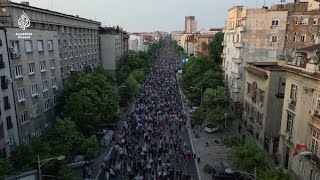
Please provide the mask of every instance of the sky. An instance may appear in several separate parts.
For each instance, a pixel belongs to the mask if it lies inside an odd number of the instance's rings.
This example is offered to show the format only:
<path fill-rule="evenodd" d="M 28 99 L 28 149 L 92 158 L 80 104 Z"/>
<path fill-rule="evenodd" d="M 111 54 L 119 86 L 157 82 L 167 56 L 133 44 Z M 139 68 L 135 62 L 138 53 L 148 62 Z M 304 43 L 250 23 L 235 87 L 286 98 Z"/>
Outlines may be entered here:
<path fill-rule="evenodd" d="M 114 26 L 118 25 L 128 32 L 141 32 L 164 31 L 169 32 L 177 30 L 184 30 L 184 17 L 190 15 L 194 16 L 198 22 L 198 29 L 204 28 L 204 29 L 224 27 L 223 26 L 226 19 L 227 10 L 235 5 L 242 5 L 246 7 L 262 7 L 265 1 L 267 6 L 279 3 L 281 0 L 22 0 L 25 1 L 29 1 L 30 5 L 33 6 L 56 11 L 72 15 L 78 15 L 81 17 L 99 21 L 106 26 Z M 11 0 L 15 2 L 21 2 L 21 0 Z M 287 0 L 287 2 L 291 2 L 294 0 Z"/>

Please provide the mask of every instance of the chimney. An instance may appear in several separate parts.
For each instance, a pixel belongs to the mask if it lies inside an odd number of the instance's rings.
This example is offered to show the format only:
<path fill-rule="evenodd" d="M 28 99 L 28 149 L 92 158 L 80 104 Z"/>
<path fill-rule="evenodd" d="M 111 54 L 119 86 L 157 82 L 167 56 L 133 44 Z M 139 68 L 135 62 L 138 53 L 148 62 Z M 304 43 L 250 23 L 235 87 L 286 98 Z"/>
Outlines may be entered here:
<path fill-rule="evenodd" d="M 29 2 L 27 1 L 21 1 L 21 4 L 29 6 Z"/>

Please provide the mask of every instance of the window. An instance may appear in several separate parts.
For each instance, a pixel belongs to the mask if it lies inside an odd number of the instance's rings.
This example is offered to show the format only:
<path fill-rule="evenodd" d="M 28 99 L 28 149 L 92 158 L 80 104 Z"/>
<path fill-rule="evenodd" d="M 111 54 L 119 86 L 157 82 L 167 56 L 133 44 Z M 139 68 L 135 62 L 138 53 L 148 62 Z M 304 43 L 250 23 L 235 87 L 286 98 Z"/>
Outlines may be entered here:
<path fill-rule="evenodd" d="M 19 118 L 20 118 L 20 122 L 21 124 L 27 121 L 28 119 L 27 115 L 27 111 L 23 111 L 25 112 L 20 113 Z"/>
<path fill-rule="evenodd" d="M 252 92 L 251 88 L 252 90 L 252 85 L 251 84 L 247 82 L 247 95 L 251 96 L 251 90 Z"/>
<path fill-rule="evenodd" d="M 31 96 L 33 97 L 38 95 L 38 84 L 34 83 L 36 84 L 32 84 L 31 87 Z"/>
<path fill-rule="evenodd" d="M 7 81 L 6 76 L 1 76 L 1 88 L 3 89 L 7 89 L 8 87 L 8 79 Z"/>
<path fill-rule="evenodd" d="M 304 25 L 308 25 L 308 20 L 310 20 L 306 17 L 304 17 L 302 23 Z"/>
<path fill-rule="evenodd" d="M 49 109 L 50 105 L 50 99 L 46 99 L 45 101 L 44 99 L 44 109 L 47 110 Z"/>
<path fill-rule="evenodd" d="M 287 115 L 287 119 L 286 132 L 287 132 L 291 134 L 292 132 L 293 122 L 293 118 L 294 118 L 292 114 L 288 113 Z"/>
<path fill-rule="evenodd" d="M 55 59 L 51 59 L 50 61 L 50 65 L 51 69 L 55 69 Z"/>
<path fill-rule="evenodd" d="M 55 106 L 57 103 L 57 97 L 59 96 L 55 95 L 53 98 L 53 105 Z"/>
<path fill-rule="evenodd" d="M 9 130 L 13 128 L 13 124 L 12 121 L 11 116 L 9 116 L 6 118 L 7 128 Z"/>
<path fill-rule="evenodd" d="M 24 41 L 25 45 L 25 49 L 26 53 L 31 53 L 32 51 L 32 44 L 31 40 L 26 40 Z"/>
<path fill-rule="evenodd" d="M 264 93 L 265 93 L 263 90 L 259 90 L 259 96 L 260 94 L 259 100 L 261 103 L 262 105 L 264 102 Z"/>
<path fill-rule="evenodd" d="M 22 76 L 22 65 L 19 65 L 15 66 L 15 78 L 21 78 Z"/>
<path fill-rule="evenodd" d="M 59 53 L 59 58 L 61 61 L 62 57 L 62 53 Z"/>
<path fill-rule="evenodd" d="M 63 46 L 66 46 L 66 42 L 67 44 L 66 40 L 63 40 Z"/>
<path fill-rule="evenodd" d="M 3 54 L 0 54 L 0 69 L 3 68 L 5 68 L 5 64 L 3 60 Z"/>
<path fill-rule="evenodd" d="M 23 88 L 18 90 L 17 91 L 18 102 L 22 102 L 26 100 L 25 93 L 25 89 Z"/>
<path fill-rule="evenodd" d="M 318 148 L 320 144 L 320 131 L 313 130 L 312 135 L 311 145 L 311 149 L 310 149 L 312 153 L 317 154 L 318 152 Z"/>
<path fill-rule="evenodd" d="M 278 36 L 273 36 L 275 35 L 271 36 L 270 37 L 270 42 L 277 42 L 278 40 Z"/>
<path fill-rule="evenodd" d="M 301 161 L 300 164 L 300 174 L 304 176 L 305 175 L 306 167 L 306 163 L 303 161 Z"/>
<path fill-rule="evenodd" d="M 11 105 L 10 107 L 9 98 L 8 96 L 4 97 L 3 96 L 4 108 L 5 110 L 10 109 Z"/>
<path fill-rule="evenodd" d="M 10 41 L 10 52 L 15 53 L 20 53 L 19 42 L 20 41 Z"/>
<path fill-rule="evenodd" d="M 46 62 L 44 61 L 40 61 L 40 70 L 41 72 L 45 72 L 46 70 Z"/>
<path fill-rule="evenodd" d="M 268 50 L 270 51 L 267 52 L 267 56 L 270 58 L 276 58 L 277 56 L 277 51 Z"/>
<path fill-rule="evenodd" d="M 52 87 L 55 88 L 57 87 L 57 82 L 56 78 L 52 78 Z"/>
<path fill-rule="evenodd" d="M 318 19 L 319 18 L 315 17 L 313 19 L 313 25 L 317 25 L 318 23 Z"/>
<path fill-rule="evenodd" d="M 294 43 L 296 40 L 296 36 L 294 36 L 293 39 Z"/>
<path fill-rule="evenodd" d="M 31 114 L 33 114 L 33 118 L 35 118 L 39 116 L 39 104 L 36 104 L 32 106 L 33 113 Z"/>
<path fill-rule="evenodd" d="M 29 71 L 29 75 L 31 75 L 35 74 L 35 63 L 29 63 L 28 66 Z"/>
<path fill-rule="evenodd" d="M 300 56 L 297 57 L 297 66 L 301 66 L 305 63 L 304 62 L 305 57 L 300 55 Z"/>
<path fill-rule="evenodd" d="M 291 100 L 296 102 L 297 94 L 297 86 L 293 84 L 292 83 L 291 88 L 290 99 L 293 99 Z"/>
<path fill-rule="evenodd" d="M 306 40 L 306 35 L 304 34 L 302 35 L 301 36 L 301 42 L 305 42 Z"/>
<path fill-rule="evenodd" d="M 38 40 L 37 43 L 38 48 L 38 52 L 43 52 L 44 51 L 43 44 L 43 40 Z"/>
<path fill-rule="evenodd" d="M 272 26 L 278 26 L 279 24 L 279 20 L 277 19 L 273 19 L 272 22 Z"/>
<path fill-rule="evenodd" d="M 48 91 L 48 82 L 46 79 L 44 82 L 43 80 L 42 86 L 43 92 Z"/>
<path fill-rule="evenodd" d="M 52 51 L 53 49 L 53 41 L 52 40 L 48 40 L 48 51 Z"/>

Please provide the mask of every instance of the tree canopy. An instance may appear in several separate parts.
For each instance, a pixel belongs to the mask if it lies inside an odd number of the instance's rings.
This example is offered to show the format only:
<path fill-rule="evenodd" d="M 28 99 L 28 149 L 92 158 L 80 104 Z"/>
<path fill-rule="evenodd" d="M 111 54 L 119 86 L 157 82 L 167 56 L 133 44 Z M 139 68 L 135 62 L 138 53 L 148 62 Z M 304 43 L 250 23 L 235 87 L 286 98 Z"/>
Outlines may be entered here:
<path fill-rule="evenodd" d="M 210 59 L 212 59 L 215 63 L 220 64 L 221 64 L 221 54 L 223 50 L 222 42 L 223 42 L 224 37 L 224 33 L 220 32 L 218 32 L 218 33 L 214 35 L 214 39 L 208 45 L 208 47 Z"/>

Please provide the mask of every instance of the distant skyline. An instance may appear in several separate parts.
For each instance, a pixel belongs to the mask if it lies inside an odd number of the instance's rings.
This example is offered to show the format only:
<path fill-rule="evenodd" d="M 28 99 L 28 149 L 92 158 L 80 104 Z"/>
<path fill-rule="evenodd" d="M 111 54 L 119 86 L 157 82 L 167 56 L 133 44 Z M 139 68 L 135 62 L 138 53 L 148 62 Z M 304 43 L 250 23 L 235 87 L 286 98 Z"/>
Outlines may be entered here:
<path fill-rule="evenodd" d="M 99 21 L 106 26 L 116 26 L 118 25 L 128 32 L 140 32 L 163 31 L 171 32 L 177 30 L 184 30 L 184 16 L 194 16 L 198 22 L 198 29 L 220 28 L 223 27 L 226 19 L 227 10 L 235 5 L 242 5 L 247 8 L 258 7 L 262 7 L 264 4 L 264 0 L 226 0 L 222 1 L 218 0 L 135 0 L 137 1 L 129 0 L 52 0 L 27 0 L 31 6 L 52 10 L 71 15 L 78 15 L 81 17 L 94 20 Z M 280 2 L 280 0 L 266 0 L 266 7 Z M 22 2 L 19 0 L 11 0 L 14 2 Z M 287 0 L 287 2 L 291 2 L 294 0 Z"/>

